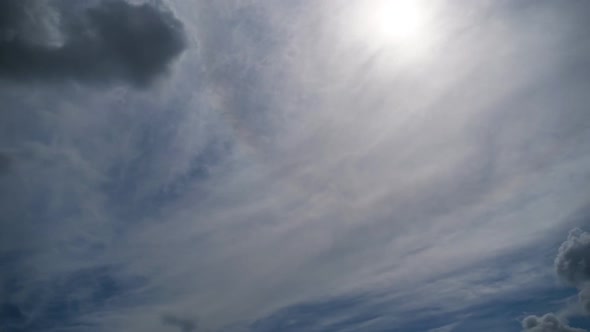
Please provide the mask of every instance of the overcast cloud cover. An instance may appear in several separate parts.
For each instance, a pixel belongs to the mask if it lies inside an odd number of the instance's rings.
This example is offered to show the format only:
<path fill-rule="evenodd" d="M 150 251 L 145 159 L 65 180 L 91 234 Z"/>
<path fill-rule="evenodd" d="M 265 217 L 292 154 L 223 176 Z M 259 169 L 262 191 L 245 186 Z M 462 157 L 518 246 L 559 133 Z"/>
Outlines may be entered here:
<path fill-rule="evenodd" d="M 0 331 L 171 331 L 251 331 L 401 331 L 414 332 L 510 331 L 519 332 L 587 331 L 590 327 L 590 133 L 590 2 L 573 0 L 555 1 L 405 1 L 111 0 L 0 0 L 0 297 Z M 420 20 L 411 29 L 394 23 L 416 15 Z"/>

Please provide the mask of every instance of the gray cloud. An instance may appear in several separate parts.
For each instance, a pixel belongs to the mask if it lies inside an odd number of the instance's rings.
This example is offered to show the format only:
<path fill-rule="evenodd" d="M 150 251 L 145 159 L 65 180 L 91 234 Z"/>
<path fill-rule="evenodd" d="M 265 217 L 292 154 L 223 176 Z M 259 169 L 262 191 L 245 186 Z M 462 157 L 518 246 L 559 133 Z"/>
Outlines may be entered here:
<path fill-rule="evenodd" d="M 549 313 L 541 317 L 535 316 L 529 316 L 524 319 L 522 323 L 523 329 L 528 332 L 585 332 L 586 330 L 571 327 L 561 321 L 558 317 L 553 314 Z"/>
<path fill-rule="evenodd" d="M 187 318 L 183 318 L 175 315 L 169 314 L 165 314 L 161 318 L 163 324 L 173 326 L 179 328 L 181 332 L 192 332 L 197 330 L 197 323 L 193 320 Z"/>
<path fill-rule="evenodd" d="M 575 228 L 569 232 L 568 238 L 561 244 L 554 262 L 556 274 L 562 281 L 571 286 L 577 287 L 580 291 L 579 296 L 579 301 L 586 313 L 590 312 L 590 290 L 589 286 L 590 276 L 590 234 L 578 228 Z M 538 332 L 566 331 L 586 331 L 586 330 L 569 327 L 561 318 L 552 313 L 549 313 L 541 317 L 535 316 L 528 316 L 521 322 L 525 331 Z"/>
<path fill-rule="evenodd" d="M 73 80 L 87 82 L 124 81 L 139 86 L 145 86 L 166 71 L 171 62 L 182 52 L 186 45 L 182 23 L 168 10 L 161 5 L 147 4 L 135 5 L 122 1 L 101 1 L 95 6 L 87 8 L 78 8 L 72 3 L 62 2 L 52 5 L 46 2 L 7 0 L 0 3 L 0 74 L 0 78 L 16 81 L 29 81 L 33 80 L 52 81 Z"/>
<path fill-rule="evenodd" d="M 555 262 L 556 273 L 562 280 L 571 285 L 577 287 L 583 287 L 590 279 L 590 234 L 589 234 L 577 228 L 570 231 L 567 239 L 560 247 Z"/>
<path fill-rule="evenodd" d="M 590 234 L 577 228 L 569 232 L 568 238 L 560 247 L 555 262 L 555 267 L 557 275 L 565 282 L 569 285 L 574 286 L 580 289 L 579 298 L 584 310 L 590 314 Z"/>

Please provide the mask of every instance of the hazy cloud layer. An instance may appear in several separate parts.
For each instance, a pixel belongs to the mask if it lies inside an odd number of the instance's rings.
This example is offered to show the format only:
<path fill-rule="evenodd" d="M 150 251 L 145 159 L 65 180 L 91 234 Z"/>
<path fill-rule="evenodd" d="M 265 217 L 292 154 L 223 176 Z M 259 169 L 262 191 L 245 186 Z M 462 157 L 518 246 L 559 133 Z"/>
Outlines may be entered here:
<path fill-rule="evenodd" d="M 590 206 L 589 83 L 588 5 L 581 2 L 526 1 L 518 2 L 411 1 L 423 19 L 420 34 L 404 37 L 378 18 L 392 10 L 386 1 L 176 1 L 49 1 L 2 2 L 2 35 L 0 71 L 0 156 L 0 193 L 0 215 L 0 330 L 43 331 L 251 331 L 388 331 L 518 331 L 522 314 L 554 312 L 554 302 L 576 294 L 576 288 L 557 286 L 551 260 L 568 229 L 585 226 Z M 573 232 L 557 257 L 565 279 L 584 293 L 586 236 Z M 565 328 L 566 324 L 537 316 L 526 326 Z M 412 8 L 391 7 L 412 17 Z"/>
<path fill-rule="evenodd" d="M 99 83 L 120 80 L 143 87 L 168 70 L 170 63 L 183 51 L 186 43 L 182 24 L 172 13 L 161 5 L 151 4 L 142 4 L 134 5 L 124 1 L 107 0 L 96 2 L 92 5 L 80 4 L 70 1 L 55 1 L 5 0 L 0 5 L 0 78 L 24 82 L 37 80 L 57 82 L 67 80 Z"/>

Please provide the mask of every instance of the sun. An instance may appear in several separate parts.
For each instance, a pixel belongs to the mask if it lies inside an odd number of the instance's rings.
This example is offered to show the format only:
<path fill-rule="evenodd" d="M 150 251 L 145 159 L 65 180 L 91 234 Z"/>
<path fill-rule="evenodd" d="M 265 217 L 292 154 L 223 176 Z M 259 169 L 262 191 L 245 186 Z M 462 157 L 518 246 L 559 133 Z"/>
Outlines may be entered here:
<path fill-rule="evenodd" d="M 382 48 L 391 47 L 410 49 L 414 49 L 418 48 L 426 42 L 428 38 L 428 21 L 429 17 L 428 12 L 420 0 L 374 0 L 372 1 L 364 1 L 355 9 L 356 23 L 356 29 L 361 33 L 362 37 L 370 46 Z"/>
<path fill-rule="evenodd" d="M 424 23 L 424 16 L 422 12 L 415 1 L 400 0 L 396 1 L 385 1 L 379 6 L 375 10 L 371 18 L 374 22 L 374 33 L 379 35 L 382 38 L 405 43 L 414 41 L 417 42 L 422 30 Z"/>

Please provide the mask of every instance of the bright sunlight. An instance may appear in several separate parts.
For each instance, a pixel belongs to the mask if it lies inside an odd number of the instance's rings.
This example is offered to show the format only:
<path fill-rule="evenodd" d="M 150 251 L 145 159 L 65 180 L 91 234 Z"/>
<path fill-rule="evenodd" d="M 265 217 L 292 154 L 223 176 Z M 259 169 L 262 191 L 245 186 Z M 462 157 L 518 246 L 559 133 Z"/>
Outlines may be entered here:
<path fill-rule="evenodd" d="M 359 37 L 371 47 L 382 49 L 394 47 L 399 50 L 406 52 L 414 53 L 424 48 L 428 43 L 430 33 L 428 30 L 429 13 L 426 7 L 421 1 L 411 0 L 380 0 L 376 1 L 359 2 L 359 6 L 355 10 L 354 28 Z"/>

